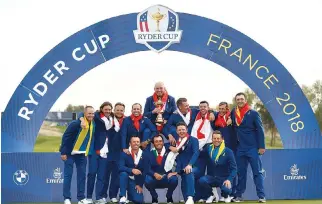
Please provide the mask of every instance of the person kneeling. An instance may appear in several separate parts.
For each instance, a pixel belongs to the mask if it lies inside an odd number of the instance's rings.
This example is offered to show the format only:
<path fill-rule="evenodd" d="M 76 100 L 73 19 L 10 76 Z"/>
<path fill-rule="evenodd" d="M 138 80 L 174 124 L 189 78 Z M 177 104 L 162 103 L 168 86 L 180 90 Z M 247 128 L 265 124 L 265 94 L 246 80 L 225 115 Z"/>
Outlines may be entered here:
<path fill-rule="evenodd" d="M 169 171 L 165 171 L 165 162 L 169 152 L 169 144 L 164 145 L 164 143 L 162 135 L 157 135 L 152 138 L 152 143 L 154 144 L 154 148 L 147 154 L 149 167 L 145 181 L 145 186 L 149 191 L 151 195 L 152 199 L 152 204 L 158 204 L 158 195 L 155 188 L 168 188 L 166 196 L 168 204 L 173 203 L 172 195 L 178 184 L 178 177 Z"/>
<path fill-rule="evenodd" d="M 130 138 L 130 146 L 127 153 L 122 152 L 121 155 L 119 167 L 120 173 L 120 203 L 125 204 L 127 200 L 126 197 L 126 191 L 128 192 L 129 200 L 136 204 L 143 204 L 143 187 L 145 175 L 146 167 L 146 159 L 144 159 L 144 153 L 140 148 L 140 139 L 137 135 Z"/>
<path fill-rule="evenodd" d="M 212 139 L 212 144 L 205 148 L 205 151 L 207 151 L 209 161 L 208 162 L 208 169 L 211 171 L 208 171 L 206 176 L 204 176 L 199 179 L 199 183 L 205 193 L 209 196 L 206 203 L 211 203 L 213 199 L 212 188 L 215 187 L 219 187 L 221 190 L 226 203 L 232 202 L 230 196 L 232 189 L 232 181 L 236 176 L 237 168 L 235 159 L 232 150 L 226 147 L 224 142 L 220 131 L 217 130 L 213 132 Z"/>

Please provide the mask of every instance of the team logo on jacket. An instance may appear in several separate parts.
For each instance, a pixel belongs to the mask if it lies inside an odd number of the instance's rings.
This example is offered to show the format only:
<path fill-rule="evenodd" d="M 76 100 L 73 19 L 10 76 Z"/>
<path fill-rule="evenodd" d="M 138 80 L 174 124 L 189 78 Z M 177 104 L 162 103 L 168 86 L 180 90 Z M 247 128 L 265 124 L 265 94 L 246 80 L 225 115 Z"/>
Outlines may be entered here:
<path fill-rule="evenodd" d="M 23 185 L 27 184 L 27 183 L 29 180 L 29 174 L 24 170 L 18 170 L 14 173 L 13 178 L 13 182 L 14 180 L 15 184 L 19 185 Z"/>
<path fill-rule="evenodd" d="M 155 5 L 145 10 L 138 14 L 137 19 L 137 30 L 133 30 L 136 43 L 143 44 L 147 46 L 150 49 L 157 52 L 161 52 L 169 47 L 171 44 L 180 42 L 182 33 L 182 30 L 179 30 L 179 19 L 178 15 L 172 10 L 164 6 L 160 5 Z"/>

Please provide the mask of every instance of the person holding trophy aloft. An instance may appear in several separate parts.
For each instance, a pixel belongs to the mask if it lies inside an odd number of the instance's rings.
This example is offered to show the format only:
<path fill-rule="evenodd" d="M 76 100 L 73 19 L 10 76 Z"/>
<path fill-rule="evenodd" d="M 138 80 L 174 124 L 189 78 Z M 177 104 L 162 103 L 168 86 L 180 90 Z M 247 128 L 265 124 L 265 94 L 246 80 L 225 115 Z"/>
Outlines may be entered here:
<path fill-rule="evenodd" d="M 166 123 L 170 116 L 176 109 L 175 98 L 169 95 L 168 94 L 165 87 L 163 82 L 158 82 L 155 84 L 154 91 L 155 91 L 153 95 L 147 98 L 146 101 L 144 109 L 144 116 L 145 116 L 151 120 L 151 122 L 155 124 L 157 128 L 158 132 L 162 132 L 163 127 L 165 123 Z"/>

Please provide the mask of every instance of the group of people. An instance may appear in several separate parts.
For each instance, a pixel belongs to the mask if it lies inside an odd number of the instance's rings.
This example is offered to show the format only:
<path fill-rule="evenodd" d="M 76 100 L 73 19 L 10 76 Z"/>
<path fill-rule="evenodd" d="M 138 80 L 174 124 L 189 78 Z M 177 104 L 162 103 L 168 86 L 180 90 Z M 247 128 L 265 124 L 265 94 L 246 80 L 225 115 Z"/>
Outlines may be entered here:
<path fill-rule="evenodd" d="M 70 191 L 74 162 L 76 166 L 77 178 L 77 194 L 78 204 L 93 203 L 93 192 L 95 186 L 96 203 L 106 203 L 108 195 L 111 202 L 125 204 L 130 201 L 136 204 L 144 203 L 143 192 L 143 184 L 150 193 L 154 204 L 158 203 L 157 188 L 167 188 L 166 198 L 168 204 L 173 203 L 172 195 L 178 184 L 178 177 L 181 176 L 181 189 L 185 204 L 194 204 L 194 202 L 202 202 L 211 203 L 216 200 L 217 187 L 221 192 L 220 202 L 242 202 L 242 195 L 246 189 L 247 170 L 248 164 L 250 164 L 257 193 L 260 203 L 266 202 L 263 184 L 262 166 L 260 157 L 265 153 L 265 146 L 263 126 L 258 112 L 252 109 L 247 103 L 246 95 L 242 93 L 236 94 L 235 98 L 237 106 L 230 111 L 227 102 L 220 102 L 218 112 L 210 110 L 208 101 L 201 101 L 198 109 L 190 108 L 187 98 L 179 98 L 176 102 L 173 96 L 168 95 L 163 82 L 157 82 L 154 88 L 154 94 L 146 99 L 143 114 L 141 104 L 137 103 L 132 105 L 131 116 L 124 117 L 125 105 L 121 103 L 112 104 L 105 101 L 96 112 L 92 106 L 86 106 L 84 112 L 79 115 L 78 119 L 70 123 L 63 136 L 60 149 L 61 157 L 64 162 L 64 174 L 63 195 L 65 204 L 71 204 L 71 195 Z M 88 169 L 86 185 L 86 167 Z"/>

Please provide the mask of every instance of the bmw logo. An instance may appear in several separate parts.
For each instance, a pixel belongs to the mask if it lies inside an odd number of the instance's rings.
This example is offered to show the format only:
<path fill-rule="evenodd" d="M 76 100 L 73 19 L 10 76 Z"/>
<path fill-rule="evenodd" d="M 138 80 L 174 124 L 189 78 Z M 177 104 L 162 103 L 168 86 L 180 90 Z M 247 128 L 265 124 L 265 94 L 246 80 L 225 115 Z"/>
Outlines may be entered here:
<path fill-rule="evenodd" d="M 13 180 L 16 184 L 17 185 L 23 185 L 27 184 L 27 183 L 29 180 L 29 174 L 24 170 L 17 170 L 13 175 Z"/>

